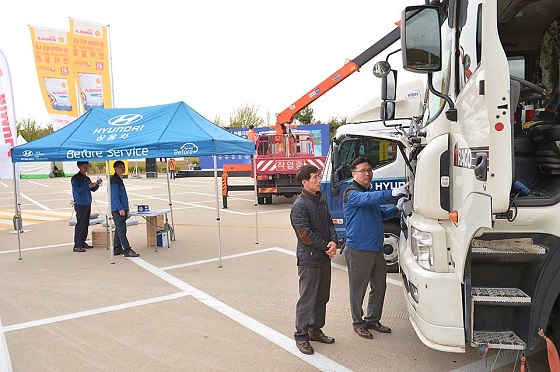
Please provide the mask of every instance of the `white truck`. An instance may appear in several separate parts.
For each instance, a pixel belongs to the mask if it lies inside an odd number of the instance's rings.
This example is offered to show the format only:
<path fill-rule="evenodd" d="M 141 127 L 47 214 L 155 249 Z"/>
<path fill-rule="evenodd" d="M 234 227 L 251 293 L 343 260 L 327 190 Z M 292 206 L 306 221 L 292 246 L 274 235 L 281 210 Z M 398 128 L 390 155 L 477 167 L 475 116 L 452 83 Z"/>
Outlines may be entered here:
<path fill-rule="evenodd" d="M 539 86 L 541 73 L 555 72 L 558 80 L 558 49 L 554 58 L 539 61 L 539 57 L 559 46 L 542 39 L 551 23 L 558 39 L 560 0 L 443 0 L 404 9 L 401 21 L 401 53 L 404 69 L 427 76 L 428 90 L 422 116 L 411 121 L 408 129 L 401 127 L 400 134 L 364 133 L 364 139 L 398 141 L 402 153 L 406 154 L 407 176 L 411 186 L 411 197 L 401 220 L 402 233 L 399 243 L 399 258 L 405 298 L 412 325 L 423 343 L 434 349 L 451 352 L 464 352 L 467 345 L 479 347 L 522 350 L 535 348 L 542 340 L 538 333 L 542 331 L 552 337 L 558 347 L 560 340 L 560 131 L 557 85 L 544 90 Z M 375 75 L 384 76 L 382 115 L 386 119 L 395 109 L 395 73 L 384 60 L 374 66 Z M 534 107 L 544 106 L 536 121 L 530 121 Z"/>

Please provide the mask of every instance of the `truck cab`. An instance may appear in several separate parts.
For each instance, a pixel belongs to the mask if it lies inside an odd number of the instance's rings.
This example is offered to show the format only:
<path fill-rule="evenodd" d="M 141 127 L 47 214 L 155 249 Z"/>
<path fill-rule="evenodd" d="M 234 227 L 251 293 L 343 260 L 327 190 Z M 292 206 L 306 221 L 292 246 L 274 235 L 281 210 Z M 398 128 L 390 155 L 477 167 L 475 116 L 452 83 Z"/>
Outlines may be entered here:
<path fill-rule="evenodd" d="M 422 119 L 406 135 L 411 150 L 408 155 L 407 178 L 410 182 L 411 199 L 403 217 L 399 253 L 404 295 L 413 327 L 424 344 L 438 350 L 464 353 L 466 345 L 485 348 L 524 350 L 534 348 L 542 341 L 541 330 L 560 345 L 560 232 L 557 221 L 560 217 L 560 124 L 558 92 L 558 48 L 560 4 L 557 0 L 473 0 L 469 1 L 443 0 L 431 5 L 408 7 L 403 11 L 401 21 L 401 51 L 404 69 L 427 77 L 429 92 L 426 96 Z"/>

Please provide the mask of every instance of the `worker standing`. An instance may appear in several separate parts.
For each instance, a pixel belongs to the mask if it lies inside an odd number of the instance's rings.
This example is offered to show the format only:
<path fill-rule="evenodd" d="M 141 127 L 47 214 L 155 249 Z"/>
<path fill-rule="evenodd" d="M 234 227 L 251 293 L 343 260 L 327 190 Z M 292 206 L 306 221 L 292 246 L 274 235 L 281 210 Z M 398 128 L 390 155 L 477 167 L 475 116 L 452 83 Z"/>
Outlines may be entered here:
<path fill-rule="evenodd" d="M 168 165 L 170 176 L 170 178 L 174 180 L 175 178 L 176 163 L 175 159 L 171 158 L 168 161 Z"/>
<path fill-rule="evenodd" d="M 256 144 L 257 140 L 257 134 L 254 130 L 254 125 L 250 125 L 249 128 L 249 130 L 247 134 L 247 138 L 252 141 Z"/>

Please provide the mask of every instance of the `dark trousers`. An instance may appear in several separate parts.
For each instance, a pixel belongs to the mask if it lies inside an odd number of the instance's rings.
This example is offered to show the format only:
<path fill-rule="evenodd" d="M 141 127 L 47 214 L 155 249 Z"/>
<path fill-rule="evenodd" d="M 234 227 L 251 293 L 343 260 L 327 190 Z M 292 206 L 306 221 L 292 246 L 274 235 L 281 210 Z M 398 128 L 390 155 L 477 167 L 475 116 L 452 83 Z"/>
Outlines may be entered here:
<path fill-rule="evenodd" d="M 121 216 L 118 211 L 112 211 L 112 215 L 115 225 L 114 245 L 114 249 L 121 247 L 123 248 L 125 252 L 131 249 L 129 242 L 126 235 L 127 233 L 127 228 L 126 221 L 128 217 L 128 212 L 125 212 L 125 216 Z"/>
<path fill-rule="evenodd" d="M 296 305 L 296 330 L 294 337 L 296 341 L 304 341 L 309 340 L 309 332 L 313 332 L 320 331 L 325 324 L 326 312 L 326 305 L 329 300 L 330 295 L 331 275 L 331 265 L 330 264 L 317 267 L 298 267 L 299 285 L 299 291 L 300 297 Z"/>
<path fill-rule="evenodd" d="M 74 236 L 74 248 L 80 247 L 84 247 L 86 245 L 85 240 L 87 239 L 89 223 L 91 214 L 91 205 L 80 205 L 74 204 L 74 209 L 76 213 L 76 221 Z"/>
<path fill-rule="evenodd" d="M 346 246 L 344 253 L 348 269 L 350 301 L 350 307 L 352 318 L 354 328 L 362 328 L 369 324 L 379 321 L 381 317 L 386 289 L 386 278 L 387 268 L 383 252 L 361 251 Z M 371 289 L 369 293 L 366 316 L 362 318 L 364 314 L 362 306 L 368 283 Z"/>
<path fill-rule="evenodd" d="M 171 179 L 175 179 L 176 178 L 175 175 L 175 170 L 170 170 L 170 177 Z"/>

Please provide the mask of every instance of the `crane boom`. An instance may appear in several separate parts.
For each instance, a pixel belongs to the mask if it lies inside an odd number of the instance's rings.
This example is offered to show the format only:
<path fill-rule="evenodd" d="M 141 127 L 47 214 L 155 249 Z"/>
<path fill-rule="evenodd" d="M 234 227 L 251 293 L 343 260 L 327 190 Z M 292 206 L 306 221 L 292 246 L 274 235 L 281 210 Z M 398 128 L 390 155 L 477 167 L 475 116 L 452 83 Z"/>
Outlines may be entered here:
<path fill-rule="evenodd" d="M 276 126 L 276 135 L 282 135 L 285 131 L 285 125 L 293 122 L 296 114 L 341 82 L 353 73 L 359 70 L 362 66 L 387 48 L 395 42 L 400 39 L 400 28 L 397 27 L 359 55 L 355 59 L 347 61 L 342 67 L 307 93 L 285 109 L 281 113 L 277 115 Z"/>

